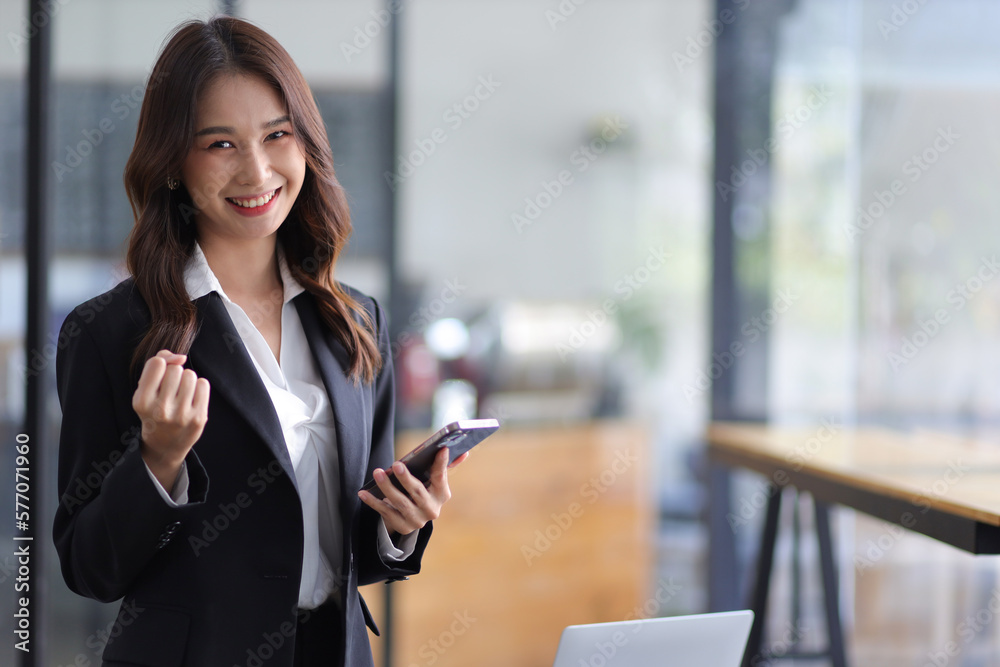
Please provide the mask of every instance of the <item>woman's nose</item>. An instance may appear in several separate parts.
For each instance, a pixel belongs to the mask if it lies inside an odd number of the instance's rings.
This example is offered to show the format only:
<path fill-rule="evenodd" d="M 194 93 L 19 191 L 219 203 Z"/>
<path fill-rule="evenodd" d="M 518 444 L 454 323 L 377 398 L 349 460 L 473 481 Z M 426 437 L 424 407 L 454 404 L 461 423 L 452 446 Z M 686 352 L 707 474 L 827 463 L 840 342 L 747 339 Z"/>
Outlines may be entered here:
<path fill-rule="evenodd" d="M 252 147 L 243 153 L 241 157 L 239 170 L 236 176 L 240 184 L 250 186 L 261 186 L 265 184 L 270 180 L 271 172 L 268 157 L 262 147 Z"/>

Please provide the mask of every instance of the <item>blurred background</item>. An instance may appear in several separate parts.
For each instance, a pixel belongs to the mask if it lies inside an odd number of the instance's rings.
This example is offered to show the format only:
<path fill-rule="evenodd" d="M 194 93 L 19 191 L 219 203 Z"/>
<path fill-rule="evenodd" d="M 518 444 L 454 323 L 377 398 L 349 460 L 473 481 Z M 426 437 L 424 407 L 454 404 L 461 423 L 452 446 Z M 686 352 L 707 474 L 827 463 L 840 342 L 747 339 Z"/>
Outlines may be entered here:
<path fill-rule="evenodd" d="M 49 332 L 52 341 L 69 310 L 125 279 L 123 254 L 132 219 L 121 181 L 149 71 L 165 37 L 180 21 L 225 12 L 253 21 L 279 39 L 303 71 L 323 114 L 340 178 L 350 198 L 355 231 L 337 275 L 389 305 L 399 397 L 400 454 L 455 417 L 497 417 L 504 427 L 453 474 L 454 499 L 440 519 L 419 577 L 363 592 L 392 633 L 372 641 L 381 665 L 551 665 L 561 629 L 570 624 L 705 612 L 713 607 L 708 570 L 706 425 L 711 418 L 943 428 L 995 437 L 1000 389 L 995 228 L 1000 202 L 989 194 L 999 158 L 1000 6 L 989 0 L 419 0 L 232 0 L 53 0 L 45 17 L 29 17 L 27 1 L 0 0 L 0 110 L 9 137 L 0 147 L 0 494 L 13 498 L 14 436 L 24 429 L 26 274 L 25 152 L 28 39 L 35 21 L 51 21 L 50 190 Z M 964 615 L 984 607 L 997 583 L 998 559 L 971 555 L 909 533 L 859 581 L 852 560 L 883 527 L 874 520 L 839 508 L 834 527 L 848 645 L 854 664 L 914 665 L 949 640 Z M 34 520 L 45 527 L 44 609 L 41 665 L 96 665 L 116 610 L 67 591 L 47 532 L 55 505 L 56 444 L 60 415 L 51 363 L 42 363 L 46 392 L 41 499 Z M 815 547 L 806 541 L 800 638 L 806 646 L 824 644 Z M 0 636 L 12 637 L 14 521 L 5 514 L 0 528 Z M 996 665 L 1000 633 L 989 626 L 949 664 Z M 757 522 L 734 533 L 738 560 L 746 571 L 759 541 Z M 778 543 L 774 598 L 788 596 L 790 548 L 783 536 Z M 728 359 L 712 346 L 713 318 L 742 345 L 742 353 Z M 773 604 L 769 634 L 780 638 L 791 622 L 784 604 Z M 733 473 L 734 498 L 762 484 L 752 473 Z M 0 642 L 0 664 L 15 664 L 13 641 Z M 948 322 L 928 333 L 925 323 L 943 309 Z M 742 600 L 749 583 L 744 575 L 731 593 Z"/>

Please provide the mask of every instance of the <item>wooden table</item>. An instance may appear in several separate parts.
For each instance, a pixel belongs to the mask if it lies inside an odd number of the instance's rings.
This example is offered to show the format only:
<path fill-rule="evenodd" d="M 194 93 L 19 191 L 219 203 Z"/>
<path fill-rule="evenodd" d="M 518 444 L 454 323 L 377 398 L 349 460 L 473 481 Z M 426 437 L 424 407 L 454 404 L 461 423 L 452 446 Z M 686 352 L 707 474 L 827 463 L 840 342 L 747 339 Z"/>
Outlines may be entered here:
<path fill-rule="evenodd" d="M 931 432 L 904 433 L 878 428 L 847 429 L 832 423 L 803 428 L 787 428 L 756 424 L 715 422 L 707 431 L 708 453 L 714 463 L 753 470 L 765 476 L 769 484 L 751 498 L 738 499 L 734 504 L 726 495 L 724 508 L 717 505 L 712 512 L 713 536 L 751 519 L 757 508 L 766 512 L 752 606 L 756 614 L 744 665 L 760 650 L 782 489 L 789 486 L 810 493 L 815 499 L 817 536 L 819 540 L 831 656 L 835 665 L 846 665 L 837 599 L 836 573 L 830 536 L 828 505 L 843 505 L 977 554 L 1000 554 L 1000 448 L 996 443 Z M 712 569 L 719 569 L 725 561 L 712 555 Z M 725 577 L 726 573 L 712 572 L 711 577 Z"/>

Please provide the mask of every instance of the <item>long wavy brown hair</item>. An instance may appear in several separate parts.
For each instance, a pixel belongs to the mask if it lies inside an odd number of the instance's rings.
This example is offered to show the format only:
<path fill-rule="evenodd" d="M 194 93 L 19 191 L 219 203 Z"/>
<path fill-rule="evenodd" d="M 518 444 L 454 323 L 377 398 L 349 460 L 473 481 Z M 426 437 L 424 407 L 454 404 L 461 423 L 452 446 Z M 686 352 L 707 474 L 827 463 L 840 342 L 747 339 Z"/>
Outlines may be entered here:
<path fill-rule="evenodd" d="M 287 107 L 296 138 L 305 154 L 306 174 L 298 197 L 278 232 L 291 274 L 315 297 L 323 319 L 352 356 L 349 374 L 355 382 L 371 382 L 382 363 L 369 314 L 334 281 L 335 262 L 348 241 L 352 228 L 346 196 L 337 179 L 325 127 L 307 82 L 287 52 L 273 37 L 249 22 L 220 15 L 207 21 L 189 21 L 179 26 L 164 46 L 150 74 L 140 112 L 136 139 L 123 176 L 135 220 L 128 242 L 127 267 L 150 310 L 152 324 L 139 343 L 131 361 L 133 374 L 161 348 L 187 354 L 197 334 L 197 307 L 188 297 L 183 278 L 184 268 L 194 248 L 196 229 L 193 220 L 200 193 L 168 188 L 168 177 L 176 178 L 193 142 L 196 101 L 209 83 L 220 74 L 256 74 L 274 87 Z"/>

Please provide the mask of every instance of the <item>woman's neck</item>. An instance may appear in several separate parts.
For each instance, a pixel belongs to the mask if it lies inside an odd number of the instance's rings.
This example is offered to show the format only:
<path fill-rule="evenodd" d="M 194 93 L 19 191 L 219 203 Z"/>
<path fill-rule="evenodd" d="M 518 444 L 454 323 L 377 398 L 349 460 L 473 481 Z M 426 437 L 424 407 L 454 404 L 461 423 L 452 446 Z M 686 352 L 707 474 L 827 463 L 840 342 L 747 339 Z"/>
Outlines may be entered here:
<path fill-rule="evenodd" d="M 238 296 L 253 298 L 265 298 L 282 286 L 276 252 L 276 234 L 262 239 L 250 239 L 238 242 L 210 237 L 197 239 L 212 270 L 226 294 L 236 301 Z"/>

